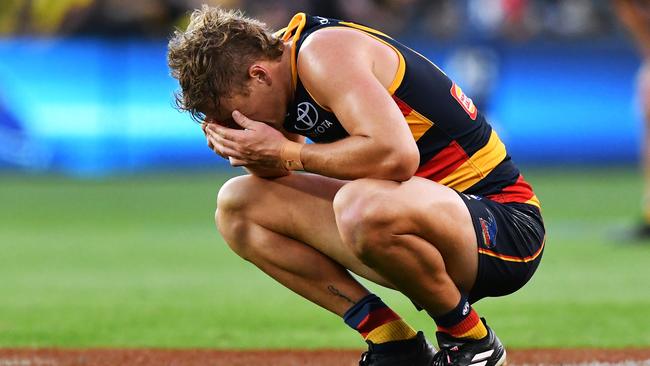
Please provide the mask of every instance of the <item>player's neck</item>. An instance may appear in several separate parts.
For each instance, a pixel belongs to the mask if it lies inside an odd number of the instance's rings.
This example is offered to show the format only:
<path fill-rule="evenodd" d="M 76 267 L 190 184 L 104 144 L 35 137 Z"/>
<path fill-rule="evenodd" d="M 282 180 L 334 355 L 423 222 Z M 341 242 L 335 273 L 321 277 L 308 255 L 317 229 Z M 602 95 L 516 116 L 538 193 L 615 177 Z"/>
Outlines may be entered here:
<path fill-rule="evenodd" d="M 284 42 L 284 51 L 281 60 L 281 69 L 283 73 L 282 80 L 284 80 L 286 88 L 285 89 L 286 91 L 287 103 L 291 103 L 293 101 L 295 89 L 295 86 L 293 82 L 293 72 L 291 58 L 292 57 L 291 53 L 293 45 L 291 42 Z"/>

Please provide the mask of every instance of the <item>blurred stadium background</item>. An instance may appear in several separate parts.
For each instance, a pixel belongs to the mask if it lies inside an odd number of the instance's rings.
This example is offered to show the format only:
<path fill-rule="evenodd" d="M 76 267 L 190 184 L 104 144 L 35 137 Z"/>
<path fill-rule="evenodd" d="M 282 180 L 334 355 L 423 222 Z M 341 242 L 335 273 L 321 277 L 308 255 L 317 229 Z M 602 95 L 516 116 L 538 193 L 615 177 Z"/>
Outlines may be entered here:
<path fill-rule="evenodd" d="M 490 116 L 517 162 L 549 164 L 586 163 L 632 163 L 637 159 L 641 126 L 634 114 L 633 79 L 640 60 L 614 16 L 609 1 L 576 0 L 564 1 L 489 0 L 443 1 L 402 0 L 396 1 L 312 1 L 222 1 L 223 6 L 245 8 L 250 15 L 264 19 L 274 30 L 282 27 L 292 13 L 300 10 L 353 20 L 389 31 L 442 66 Z M 175 83 L 168 75 L 165 56 L 166 40 L 174 26 L 184 26 L 187 11 L 200 5 L 201 1 L 177 0 L 85 0 L 33 1 L 7 0 L 0 5 L 0 131 L 0 163 L 5 168 L 92 176 L 157 168 L 213 167 L 220 163 L 203 145 L 199 128 L 171 107 Z"/>
<path fill-rule="evenodd" d="M 549 246 L 540 270 L 529 287 L 514 296 L 479 305 L 508 344 L 517 347 L 568 346 L 650 346 L 650 293 L 646 284 L 650 273 L 650 244 L 622 245 L 617 232 L 640 220 L 641 177 L 637 170 L 643 128 L 633 82 L 641 59 L 615 16 L 609 0 L 400 0 L 311 1 L 81 0 L 3 0 L 0 4 L 0 346 L 331 347 L 361 347 L 361 342 L 335 318 L 310 306 L 231 254 L 213 229 L 214 198 L 219 186 L 229 175 L 240 174 L 208 150 L 198 125 L 172 108 L 176 82 L 169 77 L 165 57 L 167 39 L 174 27 L 186 24 L 188 11 L 205 3 L 240 8 L 278 30 L 298 11 L 347 19 L 387 31 L 439 64 L 488 115 L 517 163 L 521 165 L 541 198 L 549 231 Z M 432 327 L 422 314 L 414 314 L 407 302 L 392 293 L 385 294 L 421 328 Z"/>

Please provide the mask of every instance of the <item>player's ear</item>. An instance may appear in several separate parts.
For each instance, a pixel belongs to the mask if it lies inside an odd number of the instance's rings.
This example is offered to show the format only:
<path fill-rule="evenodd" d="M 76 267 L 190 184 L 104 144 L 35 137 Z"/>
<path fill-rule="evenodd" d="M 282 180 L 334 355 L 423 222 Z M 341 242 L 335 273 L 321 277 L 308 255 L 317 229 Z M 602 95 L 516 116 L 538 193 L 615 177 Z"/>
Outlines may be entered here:
<path fill-rule="evenodd" d="M 248 72 L 249 76 L 252 81 L 261 83 L 266 84 L 270 86 L 271 84 L 271 79 L 270 74 L 268 69 L 262 65 L 258 64 L 254 64 L 249 67 Z"/>

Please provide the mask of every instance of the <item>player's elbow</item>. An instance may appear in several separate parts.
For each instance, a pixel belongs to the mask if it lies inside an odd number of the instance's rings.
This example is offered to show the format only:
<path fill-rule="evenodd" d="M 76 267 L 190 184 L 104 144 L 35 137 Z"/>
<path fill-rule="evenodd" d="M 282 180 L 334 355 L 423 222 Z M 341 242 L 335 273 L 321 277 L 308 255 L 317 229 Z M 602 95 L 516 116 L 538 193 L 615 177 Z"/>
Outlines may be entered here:
<path fill-rule="evenodd" d="M 417 149 L 412 150 L 410 149 L 406 150 L 392 151 L 383 161 L 383 174 L 386 176 L 382 178 L 400 182 L 408 180 L 415 174 L 419 165 L 419 154 Z"/>

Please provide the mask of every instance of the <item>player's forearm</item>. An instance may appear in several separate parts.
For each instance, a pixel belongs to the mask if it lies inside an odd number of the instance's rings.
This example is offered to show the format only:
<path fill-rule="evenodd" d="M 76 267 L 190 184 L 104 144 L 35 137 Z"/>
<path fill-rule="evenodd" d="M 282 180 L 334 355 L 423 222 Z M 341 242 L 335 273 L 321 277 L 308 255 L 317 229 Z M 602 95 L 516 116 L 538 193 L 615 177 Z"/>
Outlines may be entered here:
<path fill-rule="evenodd" d="M 258 166 L 246 166 L 245 169 L 249 174 L 262 178 L 277 178 L 286 176 L 292 173 L 284 169 L 274 168 L 270 168 Z"/>
<path fill-rule="evenodd" d="M 350 180 L 364 178 L 370 178 L 403 181 L 410 179 L 417 168 L 417 161 L 413 164 L 413 159 L 390 145 L 382 145 L 368 137 L 358 136 L 352 136 L 342 140 L 327 144 L 313 144 L 305 145 L 301 152 L 301 160 L 305 171 L 340 179 Z"/>

